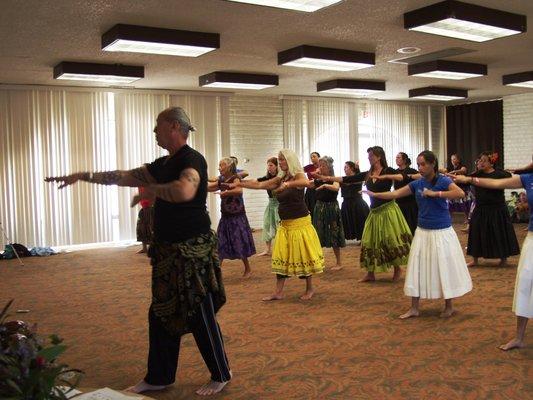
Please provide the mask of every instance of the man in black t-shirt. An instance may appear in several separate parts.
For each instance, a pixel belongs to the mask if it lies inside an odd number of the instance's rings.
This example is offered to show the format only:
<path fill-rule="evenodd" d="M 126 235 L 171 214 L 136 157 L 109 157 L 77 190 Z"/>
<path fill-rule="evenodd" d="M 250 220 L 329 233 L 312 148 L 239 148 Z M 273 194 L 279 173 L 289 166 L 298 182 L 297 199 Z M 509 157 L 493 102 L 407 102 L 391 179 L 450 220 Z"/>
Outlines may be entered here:
<path fill-rule="evenodd" d="M 132 199 L 132 207 L 144 198 L 155 198 L 154 213 L 154 239 L 149 251 L 152 267 L 152 301 L 149 312 L 149 343 L 148 370 L 144 379 L 127 390 L 137 393 L 164 389 L 175 381 L 181 336 L 186 333 L 193 333 L 195 340 L 211 374 L 211 380 L 195 393 L 202 395 L 211 395 L 219 392 L 231 378 L 231 374 L 219 325 L 216 320 L 216 313 L 226 300 L 217 251 L 216 236 L 210 228 L 210 219 L 206 209 L 207 187 L 207 163 L 202 155 L 187 145 L 189 133 L 195 130 L 184 110 L 178 107 L 171 107 L 160 113 L 154 130 L 158 145 L 169 151 L 169 155 L 135 169 L 126 171 L 88 172 L 75 173 L 67 176 L 45 178 L 49 181 L 61 182 L 60 189 L 80 180 L 98 184 L 137 187 L 142 186 L 146 190 Z"/>

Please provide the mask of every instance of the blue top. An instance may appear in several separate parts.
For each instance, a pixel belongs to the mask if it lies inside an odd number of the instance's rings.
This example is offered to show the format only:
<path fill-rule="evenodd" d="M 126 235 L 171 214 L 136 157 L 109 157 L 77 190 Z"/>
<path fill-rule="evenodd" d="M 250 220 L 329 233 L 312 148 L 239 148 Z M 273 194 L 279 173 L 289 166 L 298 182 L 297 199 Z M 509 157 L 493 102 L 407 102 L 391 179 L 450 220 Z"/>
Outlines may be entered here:
<path fill-rule="evenodd" d="M 436 197 L 425 197 L 422 195 L 424 188 L 434 191 L 448 191 L 448 187 L 453 181 L 449 178 L 439 174 L 434 185 L 423 178 L 413 181 L 408 184 L 411 190 L 415 195 L 418 206 L 418 226 L 425 229 L 443 229 L 451 227 L 451 217 L 449 212 L 447 199 Z"/>
<path fill-rule="evenodd" d="M 523 186 L 526 191 L 528 203 L 530 211 L 530 218 L 528 230 L 533 233 L 533 219 L 531 216 L 533 208 L 533 173 L 528 173 L 530 174 L 521 174 L 520 177 Z"/>

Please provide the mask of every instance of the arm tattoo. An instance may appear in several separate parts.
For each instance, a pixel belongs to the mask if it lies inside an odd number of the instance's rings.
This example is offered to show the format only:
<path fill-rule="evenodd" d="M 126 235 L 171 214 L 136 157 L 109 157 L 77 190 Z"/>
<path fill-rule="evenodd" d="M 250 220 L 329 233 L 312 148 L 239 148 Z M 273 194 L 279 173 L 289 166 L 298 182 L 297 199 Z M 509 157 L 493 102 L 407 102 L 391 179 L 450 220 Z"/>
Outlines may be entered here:
<path fill-rule="evenodd" d="M 118 183 L 122 177 L 121 171 L 117 170 L 114 171 L 96 172 L 92 174 L 92 179 L 88 180 L 92 183 L 100 184 L 105 185 L 114 185 Z"/>
<path fill-rule="evenodd" d="M 187 179 L 187 180 L 193 184 L 195 188 L 197 188 L 199 184 L 199 177 L 191 171 L 189 170 L 184 170 L 180 175 L 180 179 L 183 178 Z"/>
<path fill-rule="evenodd" d="M 149 180 L 146 178 L 145 171 L 144 167 L 140 167 L 130 170 L 129 172 L 132 177 L 144 183 L 149 183 Z"/>

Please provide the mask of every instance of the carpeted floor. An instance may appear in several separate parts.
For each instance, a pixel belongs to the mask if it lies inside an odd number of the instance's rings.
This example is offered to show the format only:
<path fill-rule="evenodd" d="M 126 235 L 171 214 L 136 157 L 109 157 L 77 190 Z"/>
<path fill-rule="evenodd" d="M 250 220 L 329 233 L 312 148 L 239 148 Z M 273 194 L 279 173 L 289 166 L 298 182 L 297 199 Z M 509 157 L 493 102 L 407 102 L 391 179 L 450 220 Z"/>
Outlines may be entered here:
<path fill-rule="evenodd" d="M 327 272 L 316 279 L 317 295 L 308 303 L 297 299 L 304 289 L 304 282 L 293 278 L 287 282 L 285 300 L 263 304 L 260 298 L 271 293 L 275 281 L 266 257 L 252 257 L 253 278 L 246 280 L 241 279 L 242 265 L 236 261 L 226 262 L 223 266 L 228 302 L 219 314 L 234 378 L 218 399 L 522 399 L 533 398 L 533 326 L 528 328 L 526 349 L 504 353 L 496 348 L 514 335 L 515 317 L 510 311 L 518 256 L 511 258 L 509 267 L 497 267 L 495 261 L 471 269 L 475 290 L 455 302 L 458 313 L 450 319 L 438 318 L 444 301 L 422 301 L 422 317 L 403 321 L 397 317 L 409 307 L 409 299 L 403 295 L 403 281 L 392 284 L 390 274 L 379 275 L 379 280 L 373 284 L 357 283 L 364 274 L 358 265 L 359 247 L 350 244 L 343 252 L 345 268 L 341 271 Z M 25 267 L 20 267 L 16 260 L 0 261 L 0 305 L 15 297 L 14 309 L 30 309 L 29 314 L 16 314 L 16 318 L 39 324 L 39 331 L 44 334 L 56 333 L 63 337 L 69 348 L 61 359 L 71 366 L 85 370 L 82 386 L 125 388 L 143 377 L 147 352 L 147 326 L 146 315 L 150 300 L 150 268 L 146 257 L 135 253 L 140 247 L 130 247 L 68 253 L 46 258 L 27 258 Z M 150 394 L 157 399 L 187 399 L 195 397 L 194 390 L 208 379 L 208 373 L 190 335 L 184 338 L 176 385 L 162 392 Z M 525 236 L 524 225 L 514 225 L 521 243 Z M 332 250 L 326 250 L 326 260 L 331 265 L 334 259 Z M 462 244 L 466 239 L 465 234 L 459 233 Z M 259 252 L 263 248 L 256 233 Z"/>

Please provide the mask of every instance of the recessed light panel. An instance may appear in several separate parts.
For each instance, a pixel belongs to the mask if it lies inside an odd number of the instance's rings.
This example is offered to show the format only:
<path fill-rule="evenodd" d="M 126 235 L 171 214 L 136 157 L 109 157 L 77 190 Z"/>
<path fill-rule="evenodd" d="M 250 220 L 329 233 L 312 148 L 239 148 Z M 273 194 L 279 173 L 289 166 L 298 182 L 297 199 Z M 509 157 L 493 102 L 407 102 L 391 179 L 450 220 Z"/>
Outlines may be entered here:
<path fill-rule="evenodd" d="M 460 80 L 487 75 L 487 66 L 482 64 L 469 63 L 441 60 L 432 61 L 408 65 L 408 75 L 412 76 L 445 79 Z"/>
<path fill-rule="evenodd" d="M 199 85 L 202 87 L 227 88 L 232 89 L 242 89 L 259 90 L 274 87 L 278 85 L 278 75 L 273 75 L 255 74 L 228 72 L 216 71 L 199 77 Z"/>
<path fill-rule="evenodd" d="M 379 81 L 369 81 L 355 80 L 339 79 L 337 80 L 333 80 L 317 83 L 317 92 L 324 93 L 337 94 L 355 96 L 365 96 L 385 92 L 385 82 Z"/>
<path fill-rule="evenodd" d="M 429 86 L 431 87 L 425 87 L 413 89 L 409 90 L 409 98 L 415 99 L 426 100 L 447 101 L 463 99 L 468 97 L 468 91 L 464 89 L 460 89 L 439 87 Z"/>
<path fill-rule="evenodd" d="M 72 80 L 98 82 L 109 84 L 126 84 L 134 82 L 144 77 L 144 67 L 140 66 L 132 66 L 112 64 L 83 63 L 73 62 L 62 62 L 54 67 L 54 79 L 67 80 Z"/>
<path fill-rule="evenodd" d="M 533 71 L 526 71 L 528 72 L 514 73 L 516 74 L 505 75 L 502 77 L 502 81 L 503 85 L 510 86 L 529 88 L 533 88 Z"/>
<path fill-rule="evenodd" d="M 313 12 L 323 8 L 340 2 L 342 0 L 229 0 L 229 1 L 265 6 L 288 9 L 309 12 Z"/>
<path fill-rule="evenodd" d="M 350 71 L 375 66 L 375 54 L 349 50 L 304 45 L 283 51 L 278 53 L 278 65 L 291 66 L 305 68 L 341 71 Z"/>

